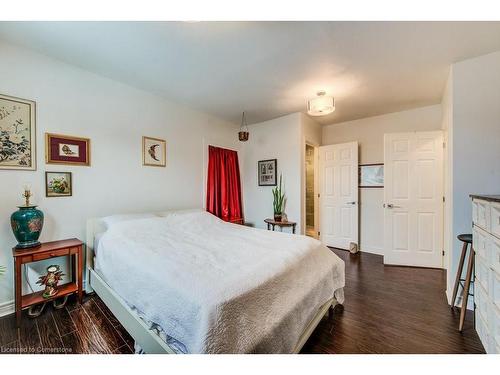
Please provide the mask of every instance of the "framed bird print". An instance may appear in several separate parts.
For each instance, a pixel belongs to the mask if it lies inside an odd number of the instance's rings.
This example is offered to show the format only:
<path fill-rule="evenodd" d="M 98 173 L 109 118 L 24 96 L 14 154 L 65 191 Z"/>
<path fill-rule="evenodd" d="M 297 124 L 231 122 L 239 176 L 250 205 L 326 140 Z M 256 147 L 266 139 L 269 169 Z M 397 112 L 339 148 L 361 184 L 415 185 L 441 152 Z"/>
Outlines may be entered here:
<path fill-rule="evenodd" d="M 144 166 L 149 166 L 166 167 L 166 141 L 162 139 L 155 138 L 143 136 L 142 139 L 143 163 Z"/>
<path fill-rule="evenodd" d="M 35 102 L 30 100 L 22 99 L 10 96 L 0 95 L 0 169 L 36 170 L 36 127 Z"/>
<path fill-rule="evenodd" d="M 51 164 L 64 164 L 75 165 L 90 166 L 90 140 L 91 139 L 71 136 L 46 133 L 46 163 Z"/>

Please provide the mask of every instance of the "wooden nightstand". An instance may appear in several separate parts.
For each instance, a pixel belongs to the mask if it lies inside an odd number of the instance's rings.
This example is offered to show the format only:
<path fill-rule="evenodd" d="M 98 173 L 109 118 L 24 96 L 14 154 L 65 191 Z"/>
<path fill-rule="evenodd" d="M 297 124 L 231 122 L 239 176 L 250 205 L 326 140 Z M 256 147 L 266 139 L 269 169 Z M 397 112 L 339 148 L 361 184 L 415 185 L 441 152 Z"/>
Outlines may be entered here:
<path fill-rule="evenodd" d="M 16 320 L 17 326 L 20 326 L 21 320 L 21 310 L 36 304 L 48 301 L 65 296 L 70 294 L 77 293 L 80 304 L 83 296 L 82 280 L 83 258 L 83 242 L 77 239 L 68 239 L 66 240 L 56 241 L 43 243 L 39 246 L 26 249 L 19 249 L 13 248 L 14 266 L 15 296 L 15 304 Z M 22 265 L 28 263 L 62 256 L 72 256 L 77 258 L 71 261 L 72 279 L 69 283 L 63 284 L 58 287 L 59 291 L 53 298 L 43 298 L 42 291 L 25 295 L 22 295 Z"/>
<path fill-rule="evenodd" d="M 292 233 L 295 234 L 296 226 L 297 222 L 285 221 L 276 221 L 273 219 L 266 219 L 264 220 L 267 225 L 267 229 L 271 231 L 271 226 L 273 232 L 275 230 L 275 226 L 279 226 L 281 228 L 287 227 L 291 227 L 292 229 Z"/>

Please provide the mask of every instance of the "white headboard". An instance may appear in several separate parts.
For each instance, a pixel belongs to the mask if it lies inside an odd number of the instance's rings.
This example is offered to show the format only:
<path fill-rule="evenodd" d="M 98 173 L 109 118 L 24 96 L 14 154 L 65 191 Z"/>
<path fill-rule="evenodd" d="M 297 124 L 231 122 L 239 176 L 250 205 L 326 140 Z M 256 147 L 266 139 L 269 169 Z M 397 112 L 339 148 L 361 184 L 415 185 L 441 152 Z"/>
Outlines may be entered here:
<path fill-rule="evenodd" d="M 92 289 L 87 281 L 90 280 L 89 275 L 90 274 L 89 270 L 94 269 L 94 264 L 95 250 L 94 248 L 96 236 L 105 232 L 108 227 L 105 222 L 104 218 L 91 218 L 87 220 L 86 247 L 86 258 L 85 281 L 85 291 L 88 293 L 92 292 Z M 111 215 L 124 220 L 128 217 L 130 218 L 163 217 L 177 212 L 202 211 L 201 209 L 197 208 L 196 209 L 190 208 L 188 209 L 181 209 L 160 211 L 156 212 L 136 213 Z"/>
<path fill-rule="evenodd" d="M 86 282 L 85 291 L 88 293 L 93 292 L 89 284 L 88 280 L 90 280 L 89 270 L 94 268 L 94 260 L 95 252 L 94 250 L 95 238 L 97 235 L 106 231 L 106 226 L 104 222 L 99 218 L 92 218 L 87 220 L 86 241 L 86 261 L 85 278 Z"/>

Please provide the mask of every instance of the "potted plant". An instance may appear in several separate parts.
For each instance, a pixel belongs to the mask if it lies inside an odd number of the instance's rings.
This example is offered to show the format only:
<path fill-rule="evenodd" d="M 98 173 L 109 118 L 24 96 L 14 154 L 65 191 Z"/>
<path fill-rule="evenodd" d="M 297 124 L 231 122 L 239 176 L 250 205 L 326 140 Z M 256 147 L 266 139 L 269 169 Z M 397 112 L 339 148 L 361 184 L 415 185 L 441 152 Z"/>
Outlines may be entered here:
<path fill-rule="evenodd" d="M 285 199 L 285 195 L 282 189 L 282 176 L 280 173 L 280 177 L 279 186 L 276 187 L 272 189 L 273 197 L 274 220 L 278 222 L 282 222 L 282 217 L 284 210 Z"/>

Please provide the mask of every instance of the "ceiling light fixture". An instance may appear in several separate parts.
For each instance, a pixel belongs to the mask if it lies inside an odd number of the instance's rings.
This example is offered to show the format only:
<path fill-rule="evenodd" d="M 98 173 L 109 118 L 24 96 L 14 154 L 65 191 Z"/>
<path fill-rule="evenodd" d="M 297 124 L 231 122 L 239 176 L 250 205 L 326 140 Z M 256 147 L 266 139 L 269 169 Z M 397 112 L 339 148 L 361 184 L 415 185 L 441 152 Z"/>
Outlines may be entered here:
<path fill-rule="evenodd" d="M 333 96 L 326 96 L 326 91 L 317 91 L 317 97 L 308 101 L 307 111 L 309 115 L 314 116 L 322 116 L 327 115 L 335 111 L 335 102 Z"/>

